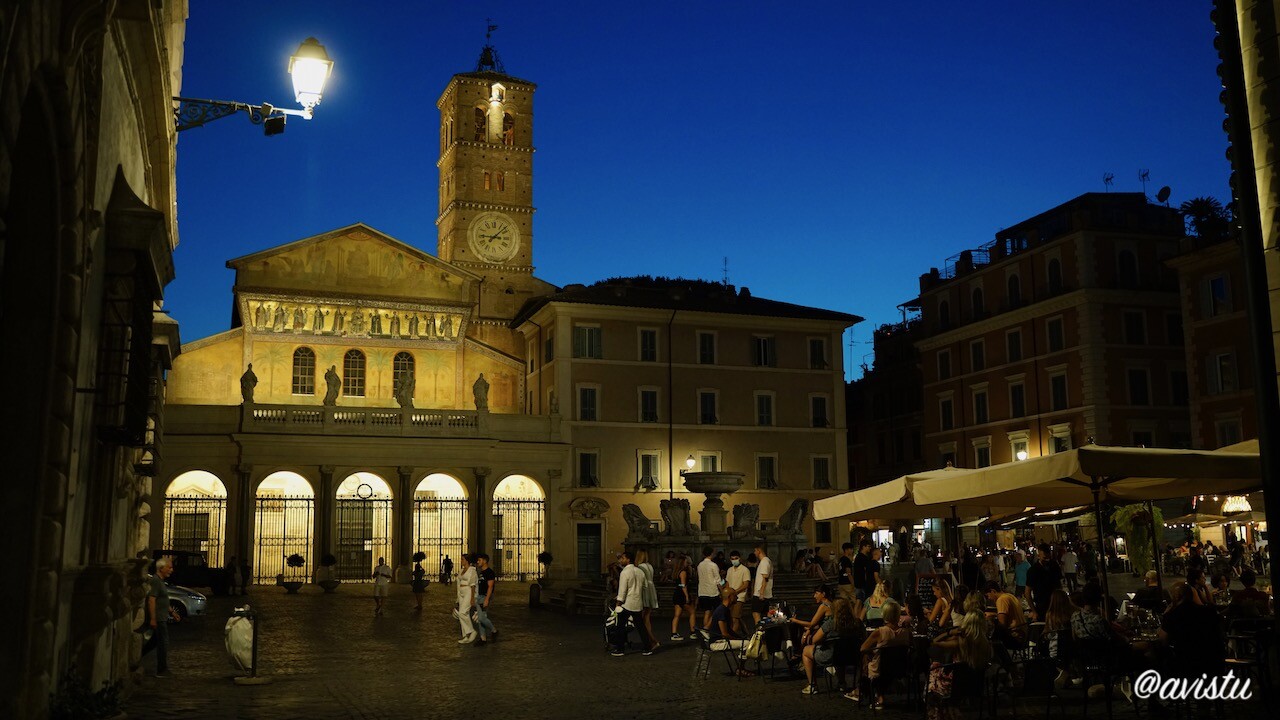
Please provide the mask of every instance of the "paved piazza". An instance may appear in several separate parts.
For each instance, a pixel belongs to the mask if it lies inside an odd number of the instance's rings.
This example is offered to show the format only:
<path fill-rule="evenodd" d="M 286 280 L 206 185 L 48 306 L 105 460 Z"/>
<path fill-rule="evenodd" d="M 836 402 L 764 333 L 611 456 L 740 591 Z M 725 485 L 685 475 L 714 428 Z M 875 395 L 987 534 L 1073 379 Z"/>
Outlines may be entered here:
<path fill-rule="evenodd" d="M 598 620 L 527 608 L 527 586 L 502 582 L 493 617 L 500 633 L 498 641 L 482 647 L 457 645 L 457 623 L 449 616 L 452 588 L 431 584 L 422 615 L 413 612 L 414 598 L 405 586 L 394 586 L 384 617 L 374 617 L 371 586 L 346 586 L 329 596 L 310 586 L 296 597 L 274 587 L 255 588 L 249 598 L 262 615 L 260 631 L 261 674 L 274 681 L 264 686 L 236 686 L 221 632 L 232 605 L 231 598 L 211 598 L 209 614 L 173 628 L 171 635 L 171 678 L 154 679 L 154 657 L 147 657 L 142 685 L 125 703 L 130 718 L 590 718 L 825 718 L 853 716 L 923 719 L 924 712 L 907 712 L 904 698 L 890 699 L 890 709 L 876 713 L 826 691 L 814 698 L 801 695 L 802 680 L 766 682 L 760 677 L 740 681 L 726 674 L 722 658 L 714 656 L 709 678 L 694 677 L 696 647 L 666 640 L 654 656 L 610 657 L 604 649 Z M 1019 708 L 1019 717 L 1043 717 L 1042 703 Z M 1121 700 L 1116 717 L 1134 717 L 1132 710 Z M 1250 714 L 1234 702 L 1228 712 L 1236 718 Z M 1079 717 L 1079 705 L 1069 705 L 1065 716 Z M 669 629 L 669 617 L 655 624 Z M 1006 703 L 1000 715 L 1012 716 Z"/>

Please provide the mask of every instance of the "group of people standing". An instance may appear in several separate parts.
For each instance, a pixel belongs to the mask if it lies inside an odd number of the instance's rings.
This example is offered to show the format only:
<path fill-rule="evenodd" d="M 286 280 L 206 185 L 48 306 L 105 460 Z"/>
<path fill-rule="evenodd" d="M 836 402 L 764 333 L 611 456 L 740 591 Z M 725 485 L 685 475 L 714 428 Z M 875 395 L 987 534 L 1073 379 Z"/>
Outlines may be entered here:
<path fill-rule="evenodd" d="M 489 615 L 496 586 L 497 574 L 490 566 L 489 556 L 484 553 L 460 554 L 456 583 L 456 603 L 453 614 L 459 622 L 462 636 L 457 643 L 483 645 L 497 638 L 498 632 Z"/>

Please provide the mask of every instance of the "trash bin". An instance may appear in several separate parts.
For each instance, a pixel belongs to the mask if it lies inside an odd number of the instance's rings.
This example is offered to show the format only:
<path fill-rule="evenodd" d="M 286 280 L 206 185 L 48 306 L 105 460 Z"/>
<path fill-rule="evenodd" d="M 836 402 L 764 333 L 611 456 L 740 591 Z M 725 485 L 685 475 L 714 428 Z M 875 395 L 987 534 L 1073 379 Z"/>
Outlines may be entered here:
<path fill-rule="evenodd" d="M 256 657 L 254 650 L 256 616 L 248 605 L 235 609 L 226 624 L 224 632 L 225 645 L 233 667 L 239 670 L 254 674 Z"/>

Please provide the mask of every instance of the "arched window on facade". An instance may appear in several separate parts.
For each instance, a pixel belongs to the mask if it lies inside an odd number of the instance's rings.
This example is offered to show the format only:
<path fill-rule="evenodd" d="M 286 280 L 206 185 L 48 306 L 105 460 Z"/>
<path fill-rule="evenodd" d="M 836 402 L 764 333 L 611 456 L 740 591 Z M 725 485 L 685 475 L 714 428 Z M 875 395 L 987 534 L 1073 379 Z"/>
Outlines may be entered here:
<path fill-rule="evenodd" d="M 343 364 L 343 396 L 365 397 L 366 359 L 364 353 L 358 350 L 352 349 L 345 354 Z"/>
<path fill-rule="evenodd" d="M 984 295 L 981 288 L 974 288 L 971 294 L 973 319 L 979 319 L 985 317 L 985 310 Z"/>
<path fill-rule="evenodd" d="M 487 117 L 484 109 L 477 107 L 473 111 L 474 127 L 473 140 L 477 142 L 483 142 L 486 140 L 487 128 Z"/>
<path fill-rule="evenodd" d="M 1127 249 L 1123 249 L 1119 251 L 1117 259 L 1117 267 L 1118 271 L 1117 275 L 1118 285 L 1124 288 L 1135 288 L 1139 286 L 1139 272 L 1137 260 L 1133 252 Z"/>
<path fill-rule="evenodd" d="M 1048 283 L 1049 293 L 1056 294 L 1062 291 L 1063 287 L 1062 271 L 1060 262 L 1057 258 L 1053 258 L 1048 261 L 1047 267 Z"/>
<path fill-rule="evenodd" d="M 1020 279 L 1018 275 L 1011 275 L 1007 281 L 1008 302 L 1010 309 L 1019 307 L 1022 303 L 1020 283 Z"/>
<path fill-rule="evenodd" d="M 514 146 L 515 124 L 514 117 L 509 113 L 504 113 L 503 118 L 503 144 L 509 146 Z"/>
<path fill-rule="evenodd" d="M 505 190 L 505 173 L 501 171 L 498 171 L 495 178 L 496 182 L 496 189 L 501 192 Z"/>
<path fill-rule="evenodd" d="M 315 395 L 315 385 L 316 360 L 314 351 L 308 347 L 298 347 L 293 354 L 292 379 L 292 394 L 299 395 Z"/>
<path fill-rule="evenodd" d="M 393 359 L 393 388 L 399 388 L 404 380 L 413 378 L 415 371 L 415 360 L 413 355 L 408 352 L 400 352 L 395 355 Z"/>
<path fill-rule="evenodd" d="M 950 327 L 949 301 L 943 300 L 938 304 L 939 325 L 942 329 L 946 329 Z"/>
<path fill-rule="evenodd" d="M 483 190 L 491 190 L 491 173 L 488 171 L 483 171 Z"/>

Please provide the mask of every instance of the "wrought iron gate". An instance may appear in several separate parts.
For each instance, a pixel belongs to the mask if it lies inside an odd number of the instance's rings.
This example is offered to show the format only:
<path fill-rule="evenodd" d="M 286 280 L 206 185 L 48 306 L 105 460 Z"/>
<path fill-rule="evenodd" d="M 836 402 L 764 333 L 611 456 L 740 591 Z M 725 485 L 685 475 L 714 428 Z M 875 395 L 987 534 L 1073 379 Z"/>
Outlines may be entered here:
<path fill-rule="evenodd" d="M 335 571 L 337 579 L 347 582 L 372 582 L 372 572 L 378 557 L 391 559 L 391 534 L 392 500 L 383 498 L 367 499 L 355 499 L 339 498 L 336 504 L 336 541 L 334 551 L 337 561 Z"/>
<path fill-rule="evenodd" d="M 259 496 L 256 501 L 256 556 L 253 569 L 253 579 L 255 583 L 274 582 L 277 575 L 283 574 L 287 580 L 305 581 L 310 576 L 312 541 L 314 521 L 314 501 L 313 497 Z M 306 560 L 302 568 L 287 567 L 286 558 L 295 553 L 300 555 Z"/>
<path fill-rule="evenodd" d="M 466 523 L 469 502 L 463 498 L 428 498 L 414 500 L 414 551 L 426 553 L 424 567 L 431 577 L 438 576 L 442 571 L 441 563 L 447 554 L 457 566 L 459 556 L 466 551 Z"/>
<path fill-rule="evenodd" d="M 537 556 L 544 547 L 544 525 L 545 501 L 532 499 L 495 499 L 493 503 L 494 527 L 494 542 L 493 565 L 500 576 L 506 578 L 536 577 L 538 570 Z"/>
<path fill-rule="evenodd" d="M 165 497 L 164 535 L 163 548 L 204 553 L 207 566 L 217 568 L 223 566 L 223 537 L 225 525 L 226 499 L 199 495 Z"/>

